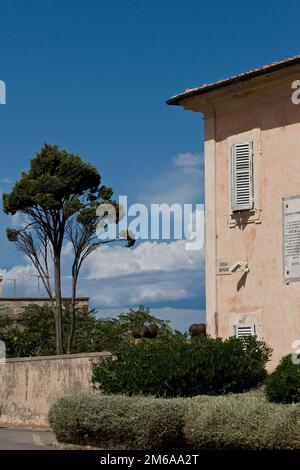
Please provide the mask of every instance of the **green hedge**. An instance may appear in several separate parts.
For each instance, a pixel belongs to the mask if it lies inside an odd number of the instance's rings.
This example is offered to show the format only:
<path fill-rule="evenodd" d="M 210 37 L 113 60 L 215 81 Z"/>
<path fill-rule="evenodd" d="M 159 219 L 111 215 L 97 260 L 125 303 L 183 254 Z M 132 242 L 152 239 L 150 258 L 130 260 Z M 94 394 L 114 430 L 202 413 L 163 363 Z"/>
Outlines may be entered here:
<path fill-rule="evenodd" d="M 242 340 L 231 338 L 226 340 L 210 338 L 203 336 L 187 340 L 177 336 L 164 339 L 149 340 L 143 339 L 137 344 L 125 342 L 121 345 L 117 353 L 116 358 L 99 363 L 93 369 L 93 381 L 105 394 L 150 395 L 158 397 L 169 397 L 192 396 L 202 394 L 217 394 L 242 392 L 257 386 L 263 382 L 266 376 L 265 366 L 271 352 L 265 344 L 253 337 Z"/>
<path fill-rule="evenodd" d="M 194 447 L 198 449 L 247 449 L 251 450 L 266 449 L 300 449 L 300 407 L 274 404 L 268 403 L 264 397 L 264 393 L 255 391 L 242 394 L 214 397 L 197 397 L 193 398 L 186 417 L 185 432 L 186 439 Z"/>
<path fill-rule="evenodd" d="M 184 416 L 187 404 L 183 399 L 176 399 L 170 400 L 139 397 L 131 398 L 124 396 L 105 396 L 98 393 L 61 398 L 52 406 L 49 412 L 49 422 L 59 442 L 91 445 L 103 448 L 116 448 L 155 449 L 176 447 L 182 443 L 183 436 Z"/>
<path fill-rule="evenodd" d="M 49 415 L 49 420 L 58 440 L 67 443 L 92 445 L 104 449 L 173 449 L 184 448 L 207 449 L 300 449 L 300 405 L 280 405 L 267 402 L 263 390 L 241 394 L 218 396 L 201 396 L 192 398 L 158 399 L 147 397 L 105 396 L 98 393 L 83 394 L 79 396 L 62 398 L 52 406 Z"/>
<path fill-rule="evenodd" d="M 284 356 L 273 373 L 270 374 L 266 382 L 266 393 L 268 398 L 271 402 L 282 403 L 295 403 L 300 402 L 300 364 L 294 364 L 292 360 L 292 355 Z"/>

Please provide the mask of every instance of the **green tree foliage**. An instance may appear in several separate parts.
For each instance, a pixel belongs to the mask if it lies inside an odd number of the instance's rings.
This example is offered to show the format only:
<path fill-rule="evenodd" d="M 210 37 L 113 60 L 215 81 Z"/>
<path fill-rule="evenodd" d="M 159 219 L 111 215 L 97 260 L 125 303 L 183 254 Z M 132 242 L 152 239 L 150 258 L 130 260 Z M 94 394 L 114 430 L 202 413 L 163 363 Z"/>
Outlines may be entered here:
<path fill-rule="evenodd" d="M 172 335 L 172 331 L 166 322 L 150 314 L 149 310 L 141 306 L 136 311 L 132 310 L 115 318 L 97 318 L 94 311 L 87 313 L 76 309 L 76 327 L 72 351 L 74 353 L 105 351 L 116 352 L 123 341 L 131 341 L 132 337 L 131 330 L 136 326 L 140 326 L 141 314 L 145 320 L 151 320 L 151 324 L 159 326 L 160 335 Z M 34 305 L 29 305 L 20 316 L 18 324 L 13 323 L 5 316 L 4 312 L 0 313 L 0 340 L 5 342 L 8 357 L 24 357 L 31 356 L 52 355 L 56 353 L 55 323 L 51 308 L 47 306 L 41 307 Z M 67 333 L 70 328 L 71 319 L 70 304 L 65 302 L 63 313 L 64 349 L 65 351 L 67 346 Z"/>
<path fill-rule="evenodd" d="M 17 213 L 23 214 L 24 224 L 18 229 L 7 228 L 7 238 L 28 256 L 40 275 L 50 299 L 55 320 L 56 336 L 56 349 L 57 355 L 63 353 L 64 337 L 62 306 L 61 277 L 61 253 L 66 234 L 74 247 L 74 260 L 72 270 L 72 295 L 70 332 L 68 349 L 71 349 L 75 328 L 75 307 L 77 282 L 80 268 L 85 258 L 97 247 L 102 244 L 96 239 L 95 232 L 99 218 L 96 213 L 100 205 L 108 202 L 115 206 L 118 213 L 118 207 L 112 199 L 113 189 L 101 185 L 101 176 L 93 165 L 85 162 L 78 156 L 59 149 L 57 145 L 45 144 L 41 150 L 30 162 L 30 167 L 28 171 L 23 173 L 9 194 L 3 194 L 3 205 L 5 213 L 13 215 Z M 54 281 L 54 294 L 50 283 L 49 269 L 53 263 Z M 132 238 L 127 236 L 127 242 L 130 247 L 133 243 Z M 105 219 L 106 213 L 99 217 Z M 117 213 L 116 223 L 119 217 Z"/>
<path fill-rule="evenodd" d="M 118 321 L 124 331 L 131 333 L 132 329 L 136 327 L 143 326 L 152 326 L 157 328 L 160 335 L 168 335 L 172 334 L 172 330 L 169 325 L 169 321 L 165 321 L 158 318 L 151 314 L 149 308 L 146 308 L 141 304 L 137 310 L 131 309 L 130 308 L 129 312 L 120 314 L 118 317 Z"/>

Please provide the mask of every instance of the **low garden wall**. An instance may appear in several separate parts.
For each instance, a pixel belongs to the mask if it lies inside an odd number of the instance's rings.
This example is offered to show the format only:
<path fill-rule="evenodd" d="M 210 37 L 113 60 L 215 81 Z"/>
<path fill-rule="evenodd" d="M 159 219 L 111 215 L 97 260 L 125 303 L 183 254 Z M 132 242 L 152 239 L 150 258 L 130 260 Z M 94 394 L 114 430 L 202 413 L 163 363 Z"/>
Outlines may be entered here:
<path fill-rule="evenodd" d="M 48 411 L 51 404 L 63 395 L 71 395 L 92 389 L 91 378 L 92 363 L 109 357 L 111 353 L 105 352 L 95 353 L 40 357 L 7 359 L 5 363 L 0 363 L 0 425 L 22 425 L 48 427 Z"/>

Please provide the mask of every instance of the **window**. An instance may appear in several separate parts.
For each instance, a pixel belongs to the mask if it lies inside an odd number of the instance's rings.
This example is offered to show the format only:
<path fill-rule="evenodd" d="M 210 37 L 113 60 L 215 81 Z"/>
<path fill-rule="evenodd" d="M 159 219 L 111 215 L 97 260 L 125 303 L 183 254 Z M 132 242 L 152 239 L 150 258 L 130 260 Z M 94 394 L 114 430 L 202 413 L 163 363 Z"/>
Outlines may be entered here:
<path fill-rule="evenodd" d="M 233 326 L 233 333 L 236 338 L 243 338 L 256 335 L 256 331 L 255 326 L 254 324 L 239 324 Z"/>
<path fill-rule="evenodd" d="M 232 145 L 231 150 L 231 206 L 233 212 L 248 210 L 254 209 L 253 184 L 253 142 L 245 142 L 243 143 L 236 143 Z"/>

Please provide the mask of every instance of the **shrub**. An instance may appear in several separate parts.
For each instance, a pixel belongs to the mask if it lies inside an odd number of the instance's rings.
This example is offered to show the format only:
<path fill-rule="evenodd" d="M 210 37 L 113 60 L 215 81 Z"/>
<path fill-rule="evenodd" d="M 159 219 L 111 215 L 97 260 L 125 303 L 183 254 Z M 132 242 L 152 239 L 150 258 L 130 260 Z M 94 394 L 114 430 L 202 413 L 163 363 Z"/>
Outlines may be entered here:
<path fill-rule="evenodd" d="M 121 443 L 125 441 L 132 442 L 134 437 L 131 432 L 132 426 L 130 426 L 132 417 L 128 413 L 128 398 L 115 396 L 109 398 L 95 394 L 83 394 L 72 397 L 64 397 L 60 399 L 50 408 L 49 415 L 49 422 L 59 441 L 63 442 L 81 444 L 99 444 L 107 446 L 113 441 Z"/>
<path fill-rule="evenodd" d="M 96 393 L 88 393 L 77 396 L 60 398 L 49 410 L 49 422 L 59 441 L 68 443 L 92 445 L 103 448 L 127 447 L 139 449 L 148 449 L 171 448 L 182 442 L 183 437 L 184 415 L 186 408 L 186 402 L 182 399 L 169 400 L 139 397 L 132 398 L 124 396 L 107 396 Z"/>
<path fill-rule="evenodd" d="M 93 375 L 93 382 L 107 394 L 122 393 L 130 395 L 144 394 L 159 397 L 168 397 L 191 396 L 201 394 L 220 394 L 232 392 L 241 392 L 255 387 L 264 381 L 266 376 L 265 365 L 268 359 L 270 352 L 266 345 L 252 337 L 245 340 L 231 338 L 226 340 L 204 337 L 196 337 L 189 341 L 179 336 L 166 337 L 153 340 L 142 339 L 138 344 L 123 342 L 119 348 L 116 358 L 102 362 L 94 366 Z"/>
<path fill-rule="evenodd" d="M 138 405 L 135 409 L 135 418 L 134 422 L 136 433 L 136 440 L 137 448 L 146 449 L 162 449 L 180 447 L 184 444 L 183 428 L 184 426 L 184 417 L 187 406 L 186 399 L 166 399 L 144 398 L 139 400 Z"/>
<path fill-rule="evenodd" d="M 294 364 L 292 361 L 292 354 L 284 357 L 279 364 L 273 373 L 270 374 L 266 382 L 266 393 L 269 400 L 273 402 L 282 403 L 293 403 L 300 402 L 300 364 Z"/>
<path fill-rule="evenodd" d="M 186 439 L 193 448 L 201 449 L 300 449 L 300 405 L 279 405 L 266 402 L 263 391 L 254 391 L 243 394 L 213 397 L 196 397 L 192 399 L 186 416 L 185 433 Z"/>
<path fill-rule="evenodd" d="M 78 396 L 61 398 L 50 408 L 49 421 L 59 441 L 80 445 L 91 445 L 104 449 L 182 449 L 186 448 L 205 449 L 273 449 L 300 449 L 300 404 L 284 405 L 267 402 L 262 389 L 241 394 L 214 396 L 200 396 L 191 398 L 161 399 L 150 397 L 115 395 L 104 396 L 98 393 L 86 393 Z"/>

